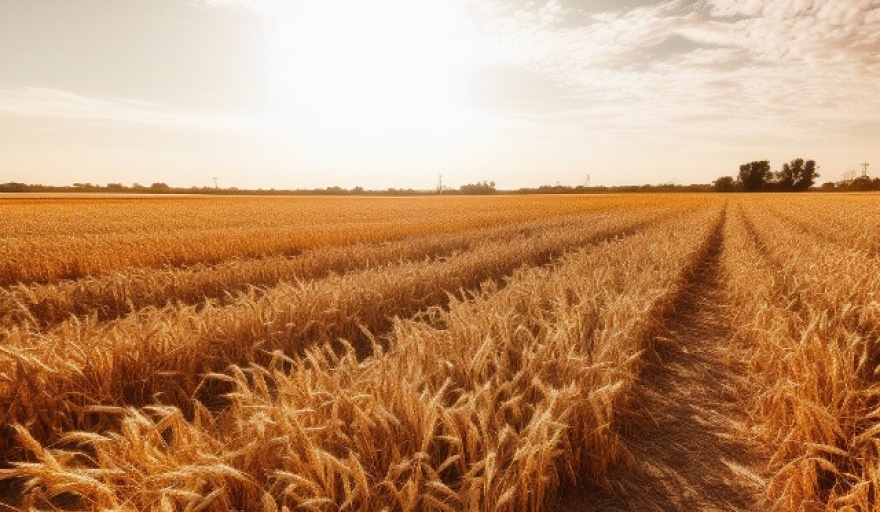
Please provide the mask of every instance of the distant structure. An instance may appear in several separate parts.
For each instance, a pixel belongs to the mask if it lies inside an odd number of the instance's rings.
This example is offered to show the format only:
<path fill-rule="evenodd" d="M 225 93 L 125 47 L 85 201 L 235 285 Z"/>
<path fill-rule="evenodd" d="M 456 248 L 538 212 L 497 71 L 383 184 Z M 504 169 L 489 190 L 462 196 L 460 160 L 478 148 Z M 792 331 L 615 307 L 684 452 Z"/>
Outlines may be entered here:
<path fill-rule="evenodd" d="M 438 174 L 438 179 L 437 190 L 438 194 L 443 192 L 443 185 L 442 178 L 442 174 L 440 174 L 439 176 Z"/>
<path fill-rule="evenodd" d="M 213 177 L 213 178 L 215 189 L 219 189 L 218 182 L 218 177 Z"/>
<path fill-rule="evenodd" d="M 862 177 L 867 177 L 867 169 L 869 165 L 870 164 L 866 162 L 861 164 L 862 168 L 863 168 Z"/>
<path fill-rule="evenodd" d="M 590 185 L 591 175 L 587 173 L 585 183 L 585 188 L 589 188 Z"/>

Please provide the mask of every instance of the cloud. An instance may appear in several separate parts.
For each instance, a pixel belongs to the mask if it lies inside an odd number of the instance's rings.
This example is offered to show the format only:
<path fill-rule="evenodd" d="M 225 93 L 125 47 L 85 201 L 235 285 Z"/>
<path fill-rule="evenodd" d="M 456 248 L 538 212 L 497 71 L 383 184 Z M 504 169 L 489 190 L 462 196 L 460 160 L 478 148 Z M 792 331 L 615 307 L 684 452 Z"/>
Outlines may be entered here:
<path fill-rule="evenodd" d="M 593 12 L 562 7 L 557 0 L 512 6 L 499 0 L 493 13 L 498 19 L 485 25 L 483 59 L 562 85 L 577 98 L 565 116 L 553 119 L 561 129 L 574 131 L 612 125 L 636 138 L 668 138 L 672 132 L 682 136 L 704 137 L 711 132 L 796 140 L 809 137 L 830 136 L 880 112 L 880 86 L 875 78 L 880 74 L 880 0 L 707 0 L 700 2 L 673 0 L 636 8 Z M 671 47 L 676 51 L 655 51 Z"/>
<path fill-rule="evenodd" d="M 90 97 L 52 88 L 38 87 L 21 87 L 23 88 L 0 89 L 0 115 L 63 119 L 72 119 L 97 123 L 110 123 L 152 125 L 220 130 L 231 130 L 251 127 L 254 123 L 254 119 L 248 116 L 235 114 L 216 114 L 174 109 L 156 103 L 127 99 Z"/>
<path fill-rule="evenodd" d="M 486 110 L 507 115 L 510 120 L 527 119 L 547 131 L 571 136 L 614 137 L 631 142 L 721 138 L 728 136 L 737 141 L 831 139 L 849 131 L 853 125 L 876 117 L 880 108 L 880 0 L 666 0 L 649 4 L 612 2 L 557 0 L 465 0 L 474 16 L 479 34 L 473 47 L 475 65 L 490 71 L 482 74 L 485 83 L 475 86 Z M 270 14 L 283 0 L 190 0 L 216 7 L 243 7 Z M 502 84 L 493 75 L 505 77 Z"/>

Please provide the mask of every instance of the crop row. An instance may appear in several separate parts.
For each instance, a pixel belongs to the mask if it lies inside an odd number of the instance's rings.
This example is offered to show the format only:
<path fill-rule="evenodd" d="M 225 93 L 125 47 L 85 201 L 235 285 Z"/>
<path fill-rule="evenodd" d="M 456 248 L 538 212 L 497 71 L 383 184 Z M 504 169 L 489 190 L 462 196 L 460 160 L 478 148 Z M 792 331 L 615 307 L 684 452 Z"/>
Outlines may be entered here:
<path fill-rule="evenodd" d="M 833 242 L 844 247 L 858 249 L 874 256 L 880 255 L 880 210 L 877 206 L 877 197 L 873 195 L 853 195 L 837 197 L 832 202 L 814 197 L 774 198 L 772 203 L 764 200 L 761 204 L 791 227 L 804 231 L 824 240 Z"/>
<path fill-rule="evenodd" d="M 300 358 L 278 354 L 264 366 L 234 367 L 211 378 L 231 386 L 227 407 L 216 413 L 196 403 L 191 413 L 173 407 L 115 408 L 118 423 L 107 432 L 68 432 L 53 449 L 44 448 L 26 427 L 15 426 L 15 434 L 33 462 L 17 464 L 6 476 L 28 477 L 32 502 L 63 493 L 77 497 L 83 507 L 142 510 L 157 509 L 224 510 L 250 508 L 259 502 L 264 510 L 356 510 L 442 511 L 463 510 L 542 511 L 563 486 L 582 481 L 602 484 L 606 467 L 622 453 L 610 425 L 617 406 L 632 385 L 643 353 L 662 318 L 674 305 L 683 284 L 707 250 L 719 220 L 717 208 L 701 210 L 654 223 L 638 233 L 568 254 L 554 266 L 533 266 L 513 274 L 504 287 L 488 286 L 420 319 L 395 321 L 387 347 L 362 360 L 353 346 L 341 353 L 330 342 L 310 346 Z M 567 232 L 547 232 L 548 246 L 563 245 Z M 442 281 L 439 261 L 420 272 Z M 532 239 L 513 250 L 526 251 L 545 242 Z M 407 274 L 397 266 L 388 276 L 407 281 Z M 254 332 L 250 339 L 266 339 L 268 333 Z"/>
<path fill-rule="evenodd" d="M 221 370 L 230 365 L 267 361 L 275 350 L 292 356 L 312 345 L 346 338 L 363 354 L 370 352 L 372 340 L 365 332 L 381 335 L 390 328 L 393 316 L 407 317 L 433 306 L 444 305 L 458 289 L 475 290 L 486 280 L 500 280 L 521 266 L 540 265 L 578 247 L 629 234 L 643 227 L 654 212 L 635 209 L 629 212 L 581 218 L 533 233 L 481 244 L 443 260 L 407 262 L 311 281 L 279 284 L 271 289 L 244 293 L 226 303 L 149 309 L 106 324 L 93 319 L 70 319 L 47 333 L 33 333 L 26 329 L 10 329 L 0 353 L 0 419 L 5 426 L 15 422 L 33 422 L 33 430 L 40 439 L 50 439 L 62 432 L 105 420 L 102 416 L 92 414 L 88 406 L 106 404 L 187 403 L 199 387 L 204 373 Z M 682 208 L 670 208 L 665 215 L 673 215 Z"/>
<path fill-rule="evenodd" d="M 0 217 L 5 221 L 0 227 L 0 286 L 37 282 L 43 283 L 103 274 L 134 267 L 156 268 L 217 263 L 232 258 L 256 257 L 275 254 L 290 255 L 321 246 L 392 240 L 566 215 L 598 209 L 615 209 L 614 200 L 599 198 L 549 199 L 545 197 L 453 198 L 182 198 L 36 202 L 29 200 L 0 201 Z"/>
<path fill-rule="evenodd" d="M 100 321 L 121 317 L 148 306 L 162 307 L 168 304 L 196 304 L 207 299 L 224 299 L 250 287 L 271 287 L 282 281 L 309 280 L 325 277 L 330 274 L 366 269 L 401 261 L 445 257 L 491 240 L 502 240 L 564 225 L 578 225 L 577 216 L 585 223 L 602 219 L 602 211 L 548 220 L 542 220 L 409 238 L 379 243 L 324 246 L 290 257 L 279 255 L 260 258 L 234 259 L 214 265 L 197 265 L 193 267 L 161 269 L 139 268 L 123 270 L 110 274 L 48 284 L 19 285 L 0 290 L 0 326 L 27 325 L 32 329 L 41 330 L 59 323 L 73 315 L 82 317 L 93 315 Z"/>
<path fill-rule="evenodd" d="M 880 261 L 858 248 L 848 249 L 798 229 L 792 222 L 759 203 L 741 206 L 730 227 L 725 260 L 741 338 L 752 354 L 749 364 L 756 386 L 753 415 L 768 445 L 776 450 L 770 465 L 775 473 L 767 492 L 780 510 L 812 510 L 820 508 L 871 510 L 876 507 L 876 490 L 880 480 L 880 388 L 875 377 L 880 368 L 880 305 L 876 291 L 880 288 Z"/>

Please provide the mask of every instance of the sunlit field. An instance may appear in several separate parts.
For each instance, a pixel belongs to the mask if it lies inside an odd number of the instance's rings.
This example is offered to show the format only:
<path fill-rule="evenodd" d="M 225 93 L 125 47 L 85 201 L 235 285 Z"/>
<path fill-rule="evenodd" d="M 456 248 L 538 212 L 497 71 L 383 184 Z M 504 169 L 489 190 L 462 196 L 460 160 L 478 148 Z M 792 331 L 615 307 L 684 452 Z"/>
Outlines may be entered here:
<path fill-rule="evenodd" d="M 852 194 L 636 194 L 583 196 L 380 197 L 0 197 L 0 509 L 28 510 L 553 511 L 612 510 L 616 499 L 635 500 L 653 486 L 674 486 L 684 501 L 654 504 L 662 508 L 734 510 L 747 501 L 767 510 L 874 510 L 880 505 L 880 202 L 880 196 Z M 711 480 L 714 496 L 692 492 Z"/>

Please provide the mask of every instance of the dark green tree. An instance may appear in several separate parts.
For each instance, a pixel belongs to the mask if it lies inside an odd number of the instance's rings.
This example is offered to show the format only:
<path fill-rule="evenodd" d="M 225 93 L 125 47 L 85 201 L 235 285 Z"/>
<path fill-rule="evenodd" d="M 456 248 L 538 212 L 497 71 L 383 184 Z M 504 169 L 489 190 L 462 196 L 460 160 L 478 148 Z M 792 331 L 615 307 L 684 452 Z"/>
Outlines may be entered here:
<path fill-rule="evenodd" d="M 738 180 L 741 184 L 744 190 L 749 191 L 759 191 L 764 189 L 772 176 L 769 161 L 754 161 L 740 166 Z"/>
<path fill-rule="evenodd" d="M 490 182 L 483 181 L 485 182 L 479 183 L 462 185 L 459 189 L 460 193 L 464 194 L 475 195 L 492 194 L 496 192 L 495 183 L 494 181 Z"/>
<path fill-rule="evenodd" d="M 729 176 L 722 176 L 715 180 L 713 184 L 716 191 L 719 192 L 731 192 L 736 190 L 736 182 L 733 177 Z"/>
<path fill-rule="evenodd" d="M 776 173 L 776 183 L 780 190 L 786 191 L 793 190 L 796 179 L 802 172 L 803 168 L 803 159 L 796 159 L 789 163 L 785 163 L 780 171 Z"/>
<path fill-rule="evenodd" d="M 794 189 L 803 191 L 809 189 L 815 184 L 815 180 L 819 177 L 815 160 L 807 160 L 802 167 L 800 175 L 797 176 L 794 183 Z"/>
<path fill-rule="evenodd" d="M 785 191 L 802 191 L 807 190 L 815 184 L 815 180 L 819 175 L 817 171 L 816 164 L 814 160 L 805 161 L 801 158 L 797 158 L 788 163 L 783 164 L 782 170 L 775 174 L 776 183 L 780 190 Z"/>

